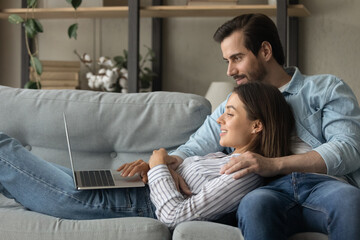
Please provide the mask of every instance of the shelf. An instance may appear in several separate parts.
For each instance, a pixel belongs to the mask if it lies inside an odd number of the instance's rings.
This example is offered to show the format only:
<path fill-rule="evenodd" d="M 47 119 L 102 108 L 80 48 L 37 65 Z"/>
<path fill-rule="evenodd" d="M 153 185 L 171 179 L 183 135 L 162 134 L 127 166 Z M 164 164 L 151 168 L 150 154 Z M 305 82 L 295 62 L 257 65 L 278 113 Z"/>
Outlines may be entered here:
<path fill-rule="evenodd" d="M 217 5 L 213 6 L 158 6 L 146 7 L 141 9 L 140 14 L 143 17 L 159 17 L 163 18 L 172 17 L 218 17 L 235 16 L 243 14 L 254 13 L 262 13 L 269 16 L 276 16 L 276 6 L 270 5 L 242 5 L 222 6 Z M 302 17 L 309 16 L 310 12 L 301 3 L 296 5 L 289 5 L 288 10 L 288 15 L 295 17 Z"/>
<path fill-rule="evenodd" d="M 276 16 L 276 6 L 270 5 L 245 5 L 225 6 L 218 5 L 214 6 L 156 6 L 140 7 L 140 17 L 156 17 L 160 18 L 181 17 L 222 17 L 233 16 L 250 13 L 262 13 L 271 16 Z M 71 19 L 76 17 L 81 18 L 124 18 L 128 17 L 128 6 L 123 7 L 98 7 L 78 8 L 75 14 L 74 8 L 41 8 L 30 10 L 20 8 L 16 9 L 4 9 L 0 10 L 0 18 L 5 19 L 12 14 L 17 14 L 23 17 L 29 16 L 40 19 L 62 19 L 67 18 Z M 302 17 L 309 16 L 310 13 L 304 5 L 300 4 L 289 5 L 288 10 L 288 15 L 292 17 Z"/>

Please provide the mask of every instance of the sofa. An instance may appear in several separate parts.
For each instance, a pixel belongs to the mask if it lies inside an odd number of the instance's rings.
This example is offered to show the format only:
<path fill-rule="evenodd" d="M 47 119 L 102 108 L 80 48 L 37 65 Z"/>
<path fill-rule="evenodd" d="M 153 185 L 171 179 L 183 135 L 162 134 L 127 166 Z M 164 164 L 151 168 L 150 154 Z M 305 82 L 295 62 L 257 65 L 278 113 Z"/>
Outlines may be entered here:
<path fill-rule="evenodd" d="M 211 105 L 206 99 L 198 95 L 172 92 L 161 92 L 122 94 L 77 90 L 38 90 L 20 89 L 0 86 L 0 131 L 5 133 L 19 140 L 32 153 L 46 160 L 69 167 L 70 165 L 66 142 L 62 113 L 65 112 L 71 137 L 73 157 L 82 168 L 108 168 L 115 169 L 124 163 L 140 159 L 147 160 L 154 149 L 163 147 L 170 151 L 176 148 L 187 140 L 191 134 L 199 128 L 211 110 Z M 0 194 L 0 239 L 9 240 L 33 240 L 98 239 L 146 239 L 150 240 L 171 239 L 243 239 L 239 228 L 217 223 L 200 221 L 194 222 L 187 222 L 179 224 L 172 232 L 158 220 L 140 217 L 111 219 L 87 220 L 71 220 L 61 219 L 33 212 L 23 207 L 15 201 L 7 198 Z M 327 239 L 326 235 L 315 233 L 302 233 L 291 237 L 292 240 L 305 239 Z"/>

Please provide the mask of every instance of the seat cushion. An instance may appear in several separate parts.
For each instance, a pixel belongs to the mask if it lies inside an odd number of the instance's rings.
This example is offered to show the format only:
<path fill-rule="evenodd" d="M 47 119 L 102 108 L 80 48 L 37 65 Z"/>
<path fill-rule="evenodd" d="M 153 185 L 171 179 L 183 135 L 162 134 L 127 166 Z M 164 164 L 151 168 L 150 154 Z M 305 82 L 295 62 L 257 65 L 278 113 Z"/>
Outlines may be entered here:
<path fill-rule="evenodd" d="M 216 240 L 220 239 L 225 240 L 242 240 L 244 239 L 241 232 L 238 228 L 222 224 L 210 222 L 198 221 L 194 221 L 192 222 L 187 222 L 179 224 L 174 230 L 173 235 L 173 240 L 204 240 L 202 239 L 211 240 Z M 302 233 L 296 234 L 290 237 L 289 240 L 327 240 L 328 238 L 326 235 L 321 233 L 308 232 L 306 233 Z"/>
<path fill-rule="evenodd" d="M 109 240 L 128 239 L 137 239 L 162 240 L 171 239 L 171 234 L 167 227 L 156 219 L 138 217 L 126 218 L 120 218 L 96 220 L 66 220 L 53 217 L 29 211 L 25 209 L 13 200 L 7 198 L 0 194 L 0 239 L 13 240 L 11 239 L 22 240 L 65 240 L 74 239 L 78 240 L 85 239 L 105 239 Z"/>

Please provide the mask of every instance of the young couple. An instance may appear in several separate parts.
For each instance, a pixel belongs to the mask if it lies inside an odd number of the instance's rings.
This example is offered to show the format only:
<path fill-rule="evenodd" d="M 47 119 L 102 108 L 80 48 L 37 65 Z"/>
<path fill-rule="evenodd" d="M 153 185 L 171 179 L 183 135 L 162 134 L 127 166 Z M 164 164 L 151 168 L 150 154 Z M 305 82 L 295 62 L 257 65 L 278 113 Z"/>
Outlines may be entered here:
<path fill-rule="evenodd" d="M 357 101 L 350 88 L 341 80 L 331 75 L 304 76 L 297 68 L 284 69 L 284 55 L 275 25 L 268 17 L 260 14 L 250 14 L 237 17 L 222 25 L 215 33 L 214 39 L 220 43 L 223 56 L 228 65 L 227 74 L 235 79 L 238 85 L 227 101 L 220 105 L 189 140 L 170 155 L 163 149 L 155 151 L 147 164 L 141 161 L 120 167 L 126 176 L 137 172 L 150 182 L 146 188 L 140 188 L 94 191 L 75 191 L 69 170 L 41 160 L 29 153 L 16 141 L 1 133 L 0 142 L 0 190 L 5 196 L 12 197 L 29 209 L 59 217 L 77 219 L 136 216 L 156 217 L 172 227 L 182 221 L 193 220 L 214 220 L 231 211 L 237 210 L 238 223 L 246 239 L 285 239 L 296 232 L 314 231 L 327 233 L 330 239 L 357 239 L 360 234 L 360 192 L 357 188 L 360 184 L 360 111 Z M 278 177 L 261 188 L 261 177 Z M 296 129 L 291 132 L 292 118 L 290 108 L 286 102 L 292 107 Z M 129 197 L 134 205 L 130 208 L 124 207 Z M 182 192 L 191 196 L 186 198 Z"/>

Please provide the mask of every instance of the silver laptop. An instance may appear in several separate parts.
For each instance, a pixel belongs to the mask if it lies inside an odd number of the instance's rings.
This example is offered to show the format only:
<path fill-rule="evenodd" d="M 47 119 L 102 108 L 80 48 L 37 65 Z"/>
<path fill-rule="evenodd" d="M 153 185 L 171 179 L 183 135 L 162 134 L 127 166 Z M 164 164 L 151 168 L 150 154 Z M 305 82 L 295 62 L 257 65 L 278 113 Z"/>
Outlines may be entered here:
<path fill-rule="evenodd" d="M 72 156 L 71 146 L 69 137 L 69 133 L 65 113 L 63 113 L 64 122 L 67 144 L 71 166 L 75 187 L 78 190 L 102 189 L 117 188 L 142 187 L 146 186 L 142 181 L 139 175 L 136 175 L 132 177 L 125 177 L 121 176 L 121 173 L 114 170 L 97 170 L 75 171 L 74 168 L 74 164 Z"/>

